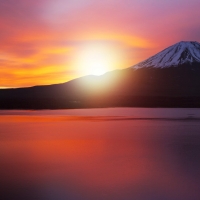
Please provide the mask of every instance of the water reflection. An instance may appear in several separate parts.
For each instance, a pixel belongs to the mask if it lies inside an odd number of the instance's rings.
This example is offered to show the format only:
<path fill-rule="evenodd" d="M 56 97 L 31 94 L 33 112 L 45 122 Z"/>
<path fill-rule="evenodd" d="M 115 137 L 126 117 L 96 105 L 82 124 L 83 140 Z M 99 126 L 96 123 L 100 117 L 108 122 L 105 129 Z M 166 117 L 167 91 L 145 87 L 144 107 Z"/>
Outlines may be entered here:
<path fill-rule="evenodd" d="M 40 200 L 128 200 L 134 199 L 141 200 L 200 200 L 200 195 L 199 189 L 200 185 L 200 125 L 199 121 L 165 120 L 97 120 L 86 119 L 60 120 L 60 117 L 49 118 L 45 117 L 38 118 L 30 117 L 29 118 L 16 116 L 19 120 L 11 118 L 6 119 L 0 117 L 0 188 L 0 199 L 19 200 L 17 199 Z"/>

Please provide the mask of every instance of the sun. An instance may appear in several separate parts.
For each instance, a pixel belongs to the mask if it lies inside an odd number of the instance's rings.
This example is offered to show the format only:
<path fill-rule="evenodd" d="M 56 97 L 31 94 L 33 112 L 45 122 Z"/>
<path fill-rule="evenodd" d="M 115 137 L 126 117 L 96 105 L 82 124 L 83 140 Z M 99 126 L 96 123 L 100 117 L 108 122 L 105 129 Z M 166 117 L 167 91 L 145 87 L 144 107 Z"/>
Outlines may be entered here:
<path fill-rule="evenodd" d="M 86 46 L 82 55 L 82 59 L 81 59 L 83 63 L 82 63 L 84 68 L 89 74 L 96 75 L 101 75 L 105 73 L 109 68 L 111 64 L 110 58 L 109 57 L 107 53 L 108 49 L 99 45 L 88 45 L 90 46 Z"/>
<path fill-rule="evenodd" d="M 118 60 L 120 56 L 118 55 L 119 53 L 116 49 L 116 48 L 111 45 L 103 43 L 91 43 L 87 44 L 84 44 L 79 50 L 76 55 L 76 64 L 81 71 L 85 74 L 94 75 L 98 76 L 103 74 L 109 71 L 114 69 L 117 65 L 116 63 Z"/>

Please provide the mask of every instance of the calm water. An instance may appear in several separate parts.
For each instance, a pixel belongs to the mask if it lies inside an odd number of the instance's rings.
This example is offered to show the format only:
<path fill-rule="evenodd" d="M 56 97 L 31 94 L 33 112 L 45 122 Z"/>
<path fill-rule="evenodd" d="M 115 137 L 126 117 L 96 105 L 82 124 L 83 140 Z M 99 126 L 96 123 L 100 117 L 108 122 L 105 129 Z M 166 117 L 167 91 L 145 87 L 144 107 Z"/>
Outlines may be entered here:
<path fill-rule="evenodd" d="M 111 108 L 109 109 L 94 109 L 45 111 L 0 111 L 0 200 L 14 200 L 119 200 L 200 200 L 200 109 L 171 109 L 121 108 Z"/>

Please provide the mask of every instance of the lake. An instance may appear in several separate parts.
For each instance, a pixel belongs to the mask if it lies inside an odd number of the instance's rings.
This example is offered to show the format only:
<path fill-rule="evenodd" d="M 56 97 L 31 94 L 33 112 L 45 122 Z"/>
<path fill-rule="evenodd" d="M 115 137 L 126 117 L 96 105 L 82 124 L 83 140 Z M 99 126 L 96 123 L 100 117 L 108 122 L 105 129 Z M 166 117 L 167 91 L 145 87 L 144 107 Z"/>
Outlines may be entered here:
<path fill-rule="evenodd" d="M 0 200 L 7 200 L 104 200 L 200 200 L 200 109 L 174 108 L 101 108 L 103 109 L 45 110 L 32 111 L 14 110 L 0 110 Z"/>

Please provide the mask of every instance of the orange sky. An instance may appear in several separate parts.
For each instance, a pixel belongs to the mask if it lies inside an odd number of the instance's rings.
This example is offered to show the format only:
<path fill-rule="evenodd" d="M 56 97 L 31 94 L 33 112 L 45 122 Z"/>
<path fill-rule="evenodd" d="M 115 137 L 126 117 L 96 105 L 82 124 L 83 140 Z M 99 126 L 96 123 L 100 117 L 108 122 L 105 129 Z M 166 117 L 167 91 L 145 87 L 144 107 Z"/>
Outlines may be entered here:
<path fill-rule="evenodd" d="M 199 24 L 200 14 L 199 10 L 200 4 L 199 0 L 167 0 L 163 1 L 149 0 L 88 0 L 17 0 L 0 0 L 0 87 L 17 87 L 66 82 L 74 78 L 89 74 L 94 74 L 97 67 L 103 72 L 118 69 L 126 68 L 135 64 L 171 45 L 182 40 L 200 41 L 200 26 Z"/>

